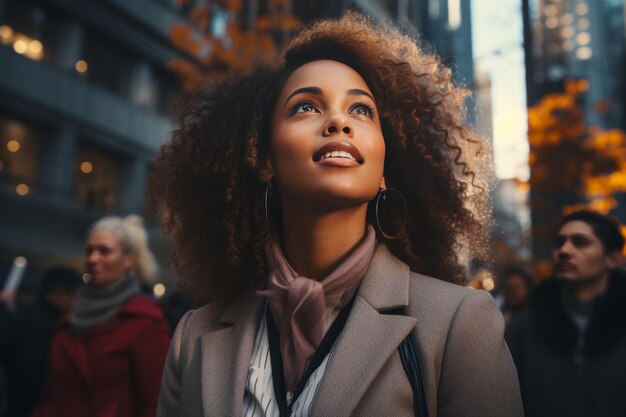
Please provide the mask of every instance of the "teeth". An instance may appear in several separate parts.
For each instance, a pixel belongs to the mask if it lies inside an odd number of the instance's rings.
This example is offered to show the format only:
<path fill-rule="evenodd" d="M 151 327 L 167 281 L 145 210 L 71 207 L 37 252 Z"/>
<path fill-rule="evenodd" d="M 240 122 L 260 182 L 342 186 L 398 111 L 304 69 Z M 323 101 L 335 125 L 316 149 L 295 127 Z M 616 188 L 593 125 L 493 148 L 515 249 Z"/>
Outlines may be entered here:
<path fill-rule="evenodd" d="M 321 160 L 332 157 L 342 158 L 346 158 L 357 161 L 356 160 L 351 154 L 345 151 L 333 151 L 331 152 L 327 152 L 319 159 Z"/>

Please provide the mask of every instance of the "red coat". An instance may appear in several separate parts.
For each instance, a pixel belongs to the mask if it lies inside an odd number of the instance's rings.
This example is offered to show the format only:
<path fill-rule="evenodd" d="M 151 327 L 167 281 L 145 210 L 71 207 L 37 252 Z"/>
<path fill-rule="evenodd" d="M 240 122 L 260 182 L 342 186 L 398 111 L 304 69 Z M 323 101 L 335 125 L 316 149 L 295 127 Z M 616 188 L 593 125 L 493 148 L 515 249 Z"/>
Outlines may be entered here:
<path fill-rule="evenodd" d="M 168 328 L 161 311 L 156 302 L 147 296 L 140 295 L 132 298 L 123 305 L 115 316 L 87 331 L 79 337 L 74 336 L 67 320 L 62 324 L 52 343 L 49 377 L 42 405 L 35 410 L 32 417 L 155 417 L 162 373 L 170 339 Z"/>

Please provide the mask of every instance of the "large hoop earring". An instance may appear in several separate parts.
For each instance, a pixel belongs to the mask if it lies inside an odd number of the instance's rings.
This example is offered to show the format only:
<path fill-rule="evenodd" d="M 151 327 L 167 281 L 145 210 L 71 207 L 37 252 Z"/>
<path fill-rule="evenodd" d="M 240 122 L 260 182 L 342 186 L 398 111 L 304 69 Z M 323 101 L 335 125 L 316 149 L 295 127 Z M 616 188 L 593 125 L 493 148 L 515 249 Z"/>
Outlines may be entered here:
<path fill-rule="evenodd" d="M 266 226 L 268 233 L 271 233 L 270 218 L 270 208 L 271 200 L 273 193 L 271 182 L 272 181 L 269 181 L 266 186 L 264 201 L 265 213 L 265 220 Z"/>
<path fill-rule="evenodd" d="M 380 233 L 387 239 L 394 239 L 398 237 L 405 226 L 408 214 L 408 210 L 406 201 L 402 193 L 396 189 L 390 188 L 379 191 L 375 205 L 375 213 L 376 225 Z"/>

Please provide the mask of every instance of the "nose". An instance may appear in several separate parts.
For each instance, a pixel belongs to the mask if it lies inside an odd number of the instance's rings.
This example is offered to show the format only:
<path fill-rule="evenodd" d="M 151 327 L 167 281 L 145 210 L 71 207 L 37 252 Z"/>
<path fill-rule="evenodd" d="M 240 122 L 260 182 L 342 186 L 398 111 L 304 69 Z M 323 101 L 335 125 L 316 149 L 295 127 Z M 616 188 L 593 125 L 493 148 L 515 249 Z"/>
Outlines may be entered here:
<path fill-rule="evenodd" d="M 333 114 L 329 117 L 327 122 L 324 128 L 323 135 L 327 137 L 336 134 L 342 134 L 346 135 L 351 138 L 353 137 L 354 133 L 354 129 L 352 125 L 351 120 L 343 114 L 338 112 Z"/>
<path fill-rule="evenodd" d="M 88 263 L 92 264 L 98 261 L 98 252 L 97 250 L 93 250 L 87 255 L 87 259 L 86 259 Z"/>
<path fill-rule="evenodd" d="M 556 248 L 556 253 L 558 258 L 561 259 L 568 259 L 571 255 L 572 244 L 571 244 L 569 240 L 566 240 L 561 246 Z"/>

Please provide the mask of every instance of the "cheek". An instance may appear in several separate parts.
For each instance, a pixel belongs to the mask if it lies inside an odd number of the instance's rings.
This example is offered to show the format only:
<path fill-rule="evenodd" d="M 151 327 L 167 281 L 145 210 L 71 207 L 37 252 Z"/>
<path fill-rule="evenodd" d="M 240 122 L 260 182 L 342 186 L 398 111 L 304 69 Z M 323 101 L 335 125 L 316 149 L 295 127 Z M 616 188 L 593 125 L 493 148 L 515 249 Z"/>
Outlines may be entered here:
<path fill-rule="evenodd" d="M 384 139 L 381 135 L 376 144 L 375 148 L 375 152 L 376 158 L 378 163 L 381 168 L 381 174 L 384 167 L 385 158 L 386 152 L 386 147 Z"/>
<path fill-rule="evenodd" d="M 590 260 L 589 264 L 598 269 L 603 268 L 607 267 L 606 266 L 605 258 L 602 253 L 597 253 L 592 256 L 590 256 Z"/>
<path fill-rule="evenodd" d="M 104 262 L 106 266 L 107 266 L 109 270 L 116 272 L 124 268 L 124 260 L 122 256 L 117 256 L 113 255 L 106 258 L 105 258 Z"/>
<path fill-rule="evenodd" d="M 384 169 L 386 150 L 385 140 L 380 132 L 373 132 L 367 144 L 367 155 L 369 158 L 369 163 L 376 172 L 376 175 L 382 176 Z"/>
<path fill-rule="evenodd" d="M 274 132 L 272 137 L 271 152 L 274 165 L 278 167 L 283 166 L 299 166 L 303 160 L 310 159 L 312 154 L 311 144 L 303 134 L 292 128 L 283 128 Z"/>

